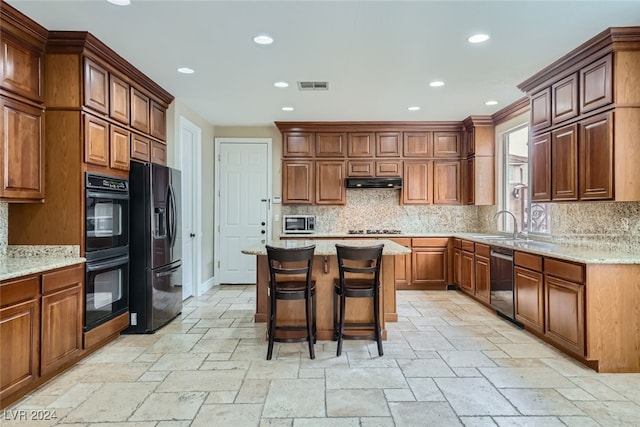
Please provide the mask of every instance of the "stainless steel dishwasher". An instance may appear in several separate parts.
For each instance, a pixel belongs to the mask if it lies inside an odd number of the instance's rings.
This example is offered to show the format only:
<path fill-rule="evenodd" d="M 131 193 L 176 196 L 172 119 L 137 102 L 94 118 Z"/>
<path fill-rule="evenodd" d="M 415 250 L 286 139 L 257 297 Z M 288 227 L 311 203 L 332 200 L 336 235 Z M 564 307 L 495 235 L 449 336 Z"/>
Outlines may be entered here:
<path fill-rule="evenodd" d="M 515 322 L 514 309 L 514 280 L 513 275 L 514 271 L 513 254 L 514 250 L 496 246 L 491 246 L 490 251 L 490 305 L 496 309 L 498 313 Z"/>

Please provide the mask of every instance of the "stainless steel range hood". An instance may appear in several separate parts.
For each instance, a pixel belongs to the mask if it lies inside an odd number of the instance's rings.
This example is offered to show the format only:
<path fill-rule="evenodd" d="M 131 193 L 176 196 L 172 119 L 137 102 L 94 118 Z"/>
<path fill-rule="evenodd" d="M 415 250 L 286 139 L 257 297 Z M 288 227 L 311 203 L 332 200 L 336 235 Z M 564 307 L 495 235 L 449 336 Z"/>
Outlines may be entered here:
<path fill-rule="evenodd" d="M 366 178 L 346 178 L 346 187 L 349 188 L 372 189 L 398 189 L 402 188 L 402 177 L 368 177 Z"/>

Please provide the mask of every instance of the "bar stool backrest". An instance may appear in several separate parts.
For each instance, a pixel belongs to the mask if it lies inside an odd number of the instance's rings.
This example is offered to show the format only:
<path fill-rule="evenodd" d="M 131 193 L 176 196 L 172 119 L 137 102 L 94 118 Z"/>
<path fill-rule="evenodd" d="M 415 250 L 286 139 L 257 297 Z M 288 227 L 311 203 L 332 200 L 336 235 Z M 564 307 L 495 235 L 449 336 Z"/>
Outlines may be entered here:
<path fill-rule="evenodd" d="M 288 276 L 297 276 L 304 275 L 308 287 L 311 280 L 312 262 L 315 249 L 315 245 L 297 248 L 280 248 L 267 245 L 266 246 L 270 276 L 270 285 L 277 283 L 277 276 L 281 275 Z M 296 266 L 291 266 L 290 263 L 296 263 Z"/>
<path fill-rule="evenodd" d="M 372 276 L 373 284 L 379 284 L 380 267 L 384 244 L 374 246 L 362 247 L 349 246 L 336 244 L 340 281 L 344 284 L 345 273 L 354 273 L 361 277 L 364 275 Z M 371 261 L 368 263 L 362 263 L 362 261 Z"/>

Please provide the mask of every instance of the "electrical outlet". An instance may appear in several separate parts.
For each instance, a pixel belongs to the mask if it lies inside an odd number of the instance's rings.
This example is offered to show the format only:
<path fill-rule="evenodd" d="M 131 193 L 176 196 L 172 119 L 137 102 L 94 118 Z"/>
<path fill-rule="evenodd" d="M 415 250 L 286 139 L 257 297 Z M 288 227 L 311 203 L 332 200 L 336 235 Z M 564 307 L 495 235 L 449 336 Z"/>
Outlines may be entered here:
<path fill-rule="evenodd" d="M 137 324 L 137 313 L 130 313 L 130 322 L 131 326 L 136 326 Z"/>

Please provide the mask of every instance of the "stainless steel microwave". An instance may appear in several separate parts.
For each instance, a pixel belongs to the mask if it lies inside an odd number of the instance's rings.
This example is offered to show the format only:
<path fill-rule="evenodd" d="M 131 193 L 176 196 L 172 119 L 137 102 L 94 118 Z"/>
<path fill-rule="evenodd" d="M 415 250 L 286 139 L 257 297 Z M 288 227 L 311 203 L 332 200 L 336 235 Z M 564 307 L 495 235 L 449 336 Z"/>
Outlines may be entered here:
<path fill-rule="evenodd" d="M 316 218 L 314 215 L 283 215 L 283 233 L 286 234 L 305 233 L 310 234 L 315 232 Z"/>

